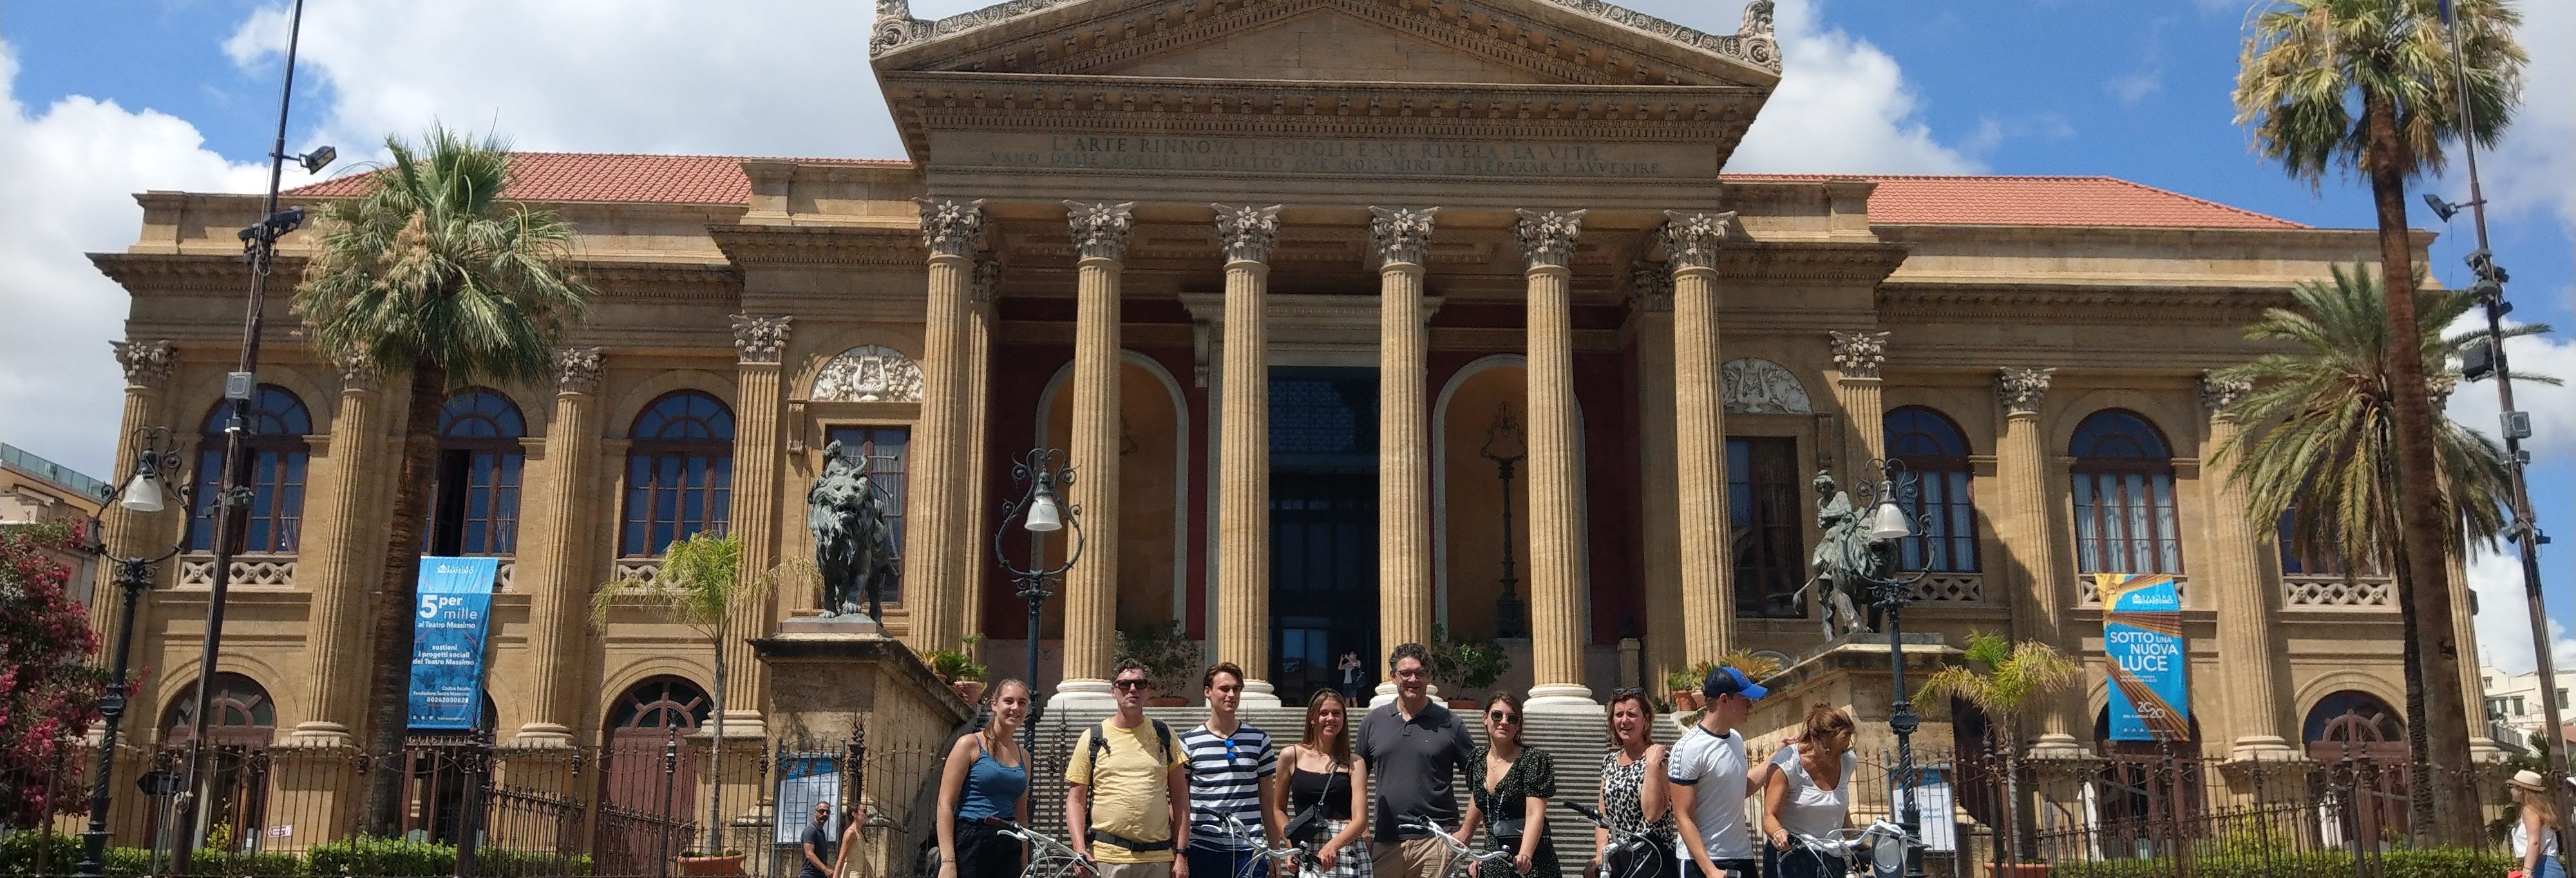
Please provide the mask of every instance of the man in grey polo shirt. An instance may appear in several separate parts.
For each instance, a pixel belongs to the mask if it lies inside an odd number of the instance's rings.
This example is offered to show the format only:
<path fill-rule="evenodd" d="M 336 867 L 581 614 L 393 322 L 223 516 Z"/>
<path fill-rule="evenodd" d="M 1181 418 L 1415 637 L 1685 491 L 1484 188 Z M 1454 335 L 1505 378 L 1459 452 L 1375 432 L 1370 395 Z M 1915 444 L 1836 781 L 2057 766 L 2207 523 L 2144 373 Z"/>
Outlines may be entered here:
<path fill-rule="evenodd" d="M 1453 832 L 1460 819 L 1451 785 L 1455 773 L 1467 770 L 1475 748 L 1467 730 L 1454 714 L 1428 697 L 1428 651 L 1419 643 L 1406 643 L 1395 648 L 1390 655 L 1390 675 L 1397 687 L 1397 699 L 1370 712 L 1359 726 L 1355 748 L 1377 790 L 1372 825 L 1372 860 L 1377 878 L 1444 878 L 1447 849 L 1438 838 L 1399 829 L 1399 818 L 1419 816 Z"/>

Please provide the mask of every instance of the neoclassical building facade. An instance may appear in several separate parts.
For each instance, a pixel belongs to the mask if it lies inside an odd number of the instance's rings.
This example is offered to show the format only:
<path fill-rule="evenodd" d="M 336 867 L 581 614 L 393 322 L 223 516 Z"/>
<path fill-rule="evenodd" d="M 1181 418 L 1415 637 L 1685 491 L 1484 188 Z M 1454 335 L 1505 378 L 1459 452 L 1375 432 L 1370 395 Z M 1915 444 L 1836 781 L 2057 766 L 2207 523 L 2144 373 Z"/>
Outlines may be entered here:
<path fill-rule="evenodd" d="M 1958 643 L 1973 628 L 2052 642 L 2093 662 L 2086 692 L 2037 712 L 2040 744 L 2082 751 L 2102 737 L 2101 613 L 2090 573 L 2166 573 L 2183 577 L 2193 713 L 2205 752 L 2282 756 L 2322 737 L 2322 718 L 2401 705 L 2399 621 L 2390 583 L 2280 556 L 2273 522 L 2249 521 L 2210 455 L 2241 426 L 2219 411 L 2241 388 L 2208 376 L 2260 352 L 2241 331 L 2295 283 L 2375 254 L 2372 232 L 2313 228 L 2111 178 L 1725 174 L 1726 158 L 1765 105 L 1780 73 L 1767 2 L 1747 8 L 1739 34 L 1710 35 L 1592 0 L 1021 0 L 934 22 L 885 0 L 869 52 L 909 158 L 875 160 L 531 153 L 517 157 L 512 195 L 580 227 L 575 267 L 599 292 L 545 385 L 458 388 L 444 403 L 431 551 L 502 558 L 488 697 L 500 737 L 528 745 L 597 744 L 669 710 L 703 719 L 715 644 L 638 606 L 591 611 L 599 583 L 653 575 L 669 541 L 718 526 L 744 539 L 747 571 L 784 571 L 772 601 L 739 621 L 753 633 L 816 607 L 802 501 L 830 446 L 865 462 L 889 490 L 904 556 L 889 631 L 922 649 L 978 635 L 997 672 L 1017 674 L 1025 610 L 994 558 L 1031 544 L 998 521 L 1014 459 L 1036 447 L 1066 452 L 1086 544 L 1044 617 L 1042 689 L 1068 702 L 1104 695 L 1116 631 L 1176 625 L 1207 657 L 1253 668 L 1255 697 L 1297 699 L 1331 679 L 1334 658 L 1450 633 L 1503 638 L 1532 711 L 1585 711 L 1610 689 L 1739 649 L 1796 657 L 1824 641 L 1803 581 L 1816 538 L 1814 475 L 1867 479 L 1872 458 L 1900 457 L 1924 487 L 1904 564 L 1925 572 L 1908 624 Z M 252 526 L 231 570 L 230 620 L 218 668 L 194 665 L 213 570 L 207 533 L 150 594 L 141 617 L 144 740 L 163 740 L 183 690 L 214 671 L 240 740 L 335 743 L 359 731 L 405 388 L 313 357 L 279 296 L 258 381 Z M 128 290 L 125 424 L 203 431 L 212 450 L 245 279 L 234 234 L 259 208 L 249 196 L 151 191 L 137 243 L 93 260 Z M 757 734 L 767 680 L 736 641 L 734 719 Z M 135 547 L 178 532 L 180 517 L 111 511 L 110 536 Z M 362 176 L 294 189 L 290 204 L 350 196 Z M 295 282 L 305 240 L 289 237 L 276 280 Z"/>

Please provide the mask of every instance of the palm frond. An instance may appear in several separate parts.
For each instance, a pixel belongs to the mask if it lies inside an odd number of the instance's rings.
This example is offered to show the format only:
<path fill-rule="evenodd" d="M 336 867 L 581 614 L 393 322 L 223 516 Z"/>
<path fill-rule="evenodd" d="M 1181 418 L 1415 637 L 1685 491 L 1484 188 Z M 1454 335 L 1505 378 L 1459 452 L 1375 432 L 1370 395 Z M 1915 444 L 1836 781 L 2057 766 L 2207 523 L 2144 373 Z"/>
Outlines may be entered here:
<path fill-rule="evenodd" d="M 2240 67 L 2234 94 L 2237 124 L 2248 126 L 2255 152 L 2280 163 L 2287 175 L 2317 186 L 2329 168 L 2355 169 L 2365 156 L 2362 92 L 2384 96 L 2394 106 L 2402 153 L 2396 160 L 2406 176 L 2441 172 L 2445 164 L 2444 145 L 2462 137 L 2451 45 L 2433 0 L 2281 0 L 2253 16 L 2240 51 Z M 2513 36 L 2521 16 L 2501 0 L 2457 0 L 2450 5 L 2458 27 L 2474 127 L 2465 134 L 2482 144 L 2493 145 L 2518 103 L 2528 57 Z"/>

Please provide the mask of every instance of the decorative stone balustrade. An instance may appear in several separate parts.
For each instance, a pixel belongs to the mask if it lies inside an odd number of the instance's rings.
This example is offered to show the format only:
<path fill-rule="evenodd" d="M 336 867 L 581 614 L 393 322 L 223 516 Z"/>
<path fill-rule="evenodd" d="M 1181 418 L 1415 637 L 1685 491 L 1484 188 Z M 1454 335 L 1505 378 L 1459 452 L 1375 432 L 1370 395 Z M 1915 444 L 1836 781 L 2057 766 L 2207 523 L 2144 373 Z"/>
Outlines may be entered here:
<path fill-rule="evenodd" d="M 2292 574 L 2283 577 L 2283 606 L 2292 608 L 2375 609 L 2394 609 L 2398 604 L 2393 578 L 2382 576 L 2347 577 L 2336 575 L 2304 575 Z"/>
<path fill-rule="evenodd" d="M 616 578 L 622 581 L 637 581 L 658 585 L 661 562 L 657 557 L 651 559 L 631 559 L 618 561 L 615 566 Z"/>
<path fill-rule="evenodd" d="M 297 556 L 291 554 L 275 555 L 244 555 L 235 555 L 231 560 L 229 583 L 236 586 L 291 586 L 295 584 Z M 211 587 L 214 579 L 214 557 L 210 554 L 190 554 L 179 558 L 178 585 L 182 587 Z"/>
<path fill-rule="evenodd" d="M 2101 604 L 2099 592 L 2094 585 L 2094 573 L 2077 573 L 2076 580 L 2078 591 L 2078 606 L 2095 607 Z M 2177 593 L 2182 605 L 2186 609 L 2196 608 L 2191 601 L 2187 579 L 2182 576 L 2175 576 L 2174 581 Z"/>
<path fill-rule="evenodd" d="M 1913 584 L 1912 600 L 1919 603 L 1981 603 L 1986 600 L 1981 573 L 1933 573 Z"/>

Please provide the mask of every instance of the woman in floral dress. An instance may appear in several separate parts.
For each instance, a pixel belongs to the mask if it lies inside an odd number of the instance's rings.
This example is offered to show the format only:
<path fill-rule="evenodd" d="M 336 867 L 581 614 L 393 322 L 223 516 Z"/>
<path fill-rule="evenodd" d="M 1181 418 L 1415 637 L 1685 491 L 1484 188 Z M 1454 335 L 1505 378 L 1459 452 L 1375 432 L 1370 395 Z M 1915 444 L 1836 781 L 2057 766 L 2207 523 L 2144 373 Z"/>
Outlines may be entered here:
<path fill-rule="evenodd" d="M 1472 841 L 1475 829 L 1482 823 L 1488 827 L 1498 850 L 1516 852 L 1514 859 L 1489 862 L 1479 865 L 1476 878 L 1558 878 L 1557 856 L 1544 828 L 1547 801 L 1556 794 L 1553 760 L 1547 752 L 1521 745 L 1521 732 L 1524 719 L 1520 697 L 1500 692 L 1484 710 L 1488 745 L 1479 749 L 1470 764 L 1472 802 L 1457 834 L 1461 842 Z"/>

